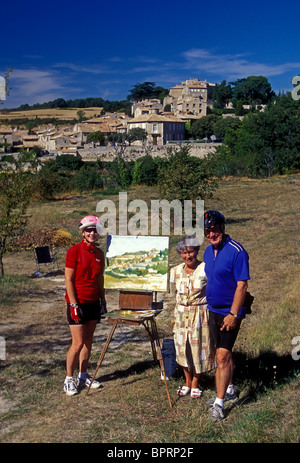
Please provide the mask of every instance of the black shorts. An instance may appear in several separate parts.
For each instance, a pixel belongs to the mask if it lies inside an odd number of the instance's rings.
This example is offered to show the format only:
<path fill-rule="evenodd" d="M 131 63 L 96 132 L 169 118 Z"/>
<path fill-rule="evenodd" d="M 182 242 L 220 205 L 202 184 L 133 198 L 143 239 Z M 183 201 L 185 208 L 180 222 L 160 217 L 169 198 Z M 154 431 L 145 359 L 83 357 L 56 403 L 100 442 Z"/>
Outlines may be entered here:
<path fill-rule="evenodd" d="M 99 300 L 89 303 L 83 303 L 79 304 L 80 307 L 83 314 L 83 318 L 81 319 L 79 323 L 77 323 L 71 318 L 70 313 L 70 305 L 71 304 L 67 303 L 67 318 L 70 326 L 71 325 L 80 325 L 84 324 L 88 321 L 97 320 L 99 323 L 100 319 L 100 301 Z"/>
<path fill-rule="evenodd" d="M 210 335 L 212 340 L 217 348 L 223 348 L 231 351 L 233 347 L 238 334 L 240 327 L 241 321 L 240 319 L 236 320 L 238 321 L 236 328 L 228 331 L 225 329 L 221 331 L 220 329 L 223 323 L 224 315 L 215 312 L 209 311 L 209 325 Z"/>

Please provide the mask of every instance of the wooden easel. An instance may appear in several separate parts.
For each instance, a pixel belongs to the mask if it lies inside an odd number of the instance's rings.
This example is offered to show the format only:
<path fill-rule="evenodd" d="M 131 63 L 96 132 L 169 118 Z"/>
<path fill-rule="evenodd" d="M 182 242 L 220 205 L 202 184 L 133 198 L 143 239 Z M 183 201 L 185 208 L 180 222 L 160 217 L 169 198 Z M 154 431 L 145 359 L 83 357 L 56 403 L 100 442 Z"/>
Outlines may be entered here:
<path fill-rule="evenodd" d="M 148 292 L 120 291 L 119 302 L 119 311 L 106 314 L 108 323 L 112 325 L 112 326 L 102 351 L 86 394 L 88 396 L 89 391 L 105 355 L 114 333 L 118 325 L 131 325 L 136 326 L 143 325 L 148 334 L 151 344 L 153 356 L 155 363 L 159 361 L 161 370 L 163 375 L 170 407 L 173 406 L 169 392 L 164 366 L 155 316 L 162 311 L 158 308 L 158 303 L 153 301 L 153 292 Z M 120 313 L 125 310 L 136 311 L 151 311 L 154 313 L 144 316 L 139 316 L 137 312 L 137 315 L 129 316 Z"/>

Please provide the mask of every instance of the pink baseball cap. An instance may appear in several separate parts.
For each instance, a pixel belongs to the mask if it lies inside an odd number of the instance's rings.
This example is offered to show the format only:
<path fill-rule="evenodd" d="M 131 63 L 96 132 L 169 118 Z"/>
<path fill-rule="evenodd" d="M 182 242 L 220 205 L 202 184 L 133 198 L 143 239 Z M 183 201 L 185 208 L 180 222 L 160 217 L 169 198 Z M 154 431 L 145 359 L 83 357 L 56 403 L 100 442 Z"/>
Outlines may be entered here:
<path fill-rule="evenodd" d="M 96 216 L 91 215 L 89 216 L 85 216 L 85 217 L 81 219 L 79 229 L 83 229 L 88 227 L 91 226 L 100 226 L 100 218 L 99 218 Z"/>

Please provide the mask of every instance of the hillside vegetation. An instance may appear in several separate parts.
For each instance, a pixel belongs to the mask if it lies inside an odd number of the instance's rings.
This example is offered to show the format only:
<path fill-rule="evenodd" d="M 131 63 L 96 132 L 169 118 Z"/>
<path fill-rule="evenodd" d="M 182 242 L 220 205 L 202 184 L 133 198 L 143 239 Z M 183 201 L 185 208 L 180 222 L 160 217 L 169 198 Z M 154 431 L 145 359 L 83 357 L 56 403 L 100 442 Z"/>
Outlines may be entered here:
<path fill-rule="evenodd" d="M 0 122 L 9 119 L 9 120 L 20 119 L 30 119 L 41 118 L 39 119 L 54 118 L 60 120 L 71 120 L 79 118 L 77 114 L 81 108 L 58 108 L 33 109 L 23 110 L 17 110 L 6 112 L 0 112 Z M 97 115 L 98 117 L 100 114 L 101 108 L 97 107 L 92 107 L 88 108 L 84 108 L 85 118 L 91 118 Z"/>

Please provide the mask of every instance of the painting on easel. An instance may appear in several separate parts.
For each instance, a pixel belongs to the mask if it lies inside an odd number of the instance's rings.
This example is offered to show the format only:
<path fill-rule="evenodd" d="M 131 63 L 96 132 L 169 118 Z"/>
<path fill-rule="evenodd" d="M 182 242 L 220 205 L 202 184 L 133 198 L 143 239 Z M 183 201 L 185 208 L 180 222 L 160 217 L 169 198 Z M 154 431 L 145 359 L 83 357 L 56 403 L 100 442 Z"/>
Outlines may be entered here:
<path fill-rule="evenodd" d="M 168 273 L 168 261 L 169 237 L 143 236 L 135 236 L 129 235 L 127 236 L 107 235 L 106 258 L 106 264 L 104 274 L 105 288 L 110 289 L 121 289 L 159 291 L 167 291 Z"/>

